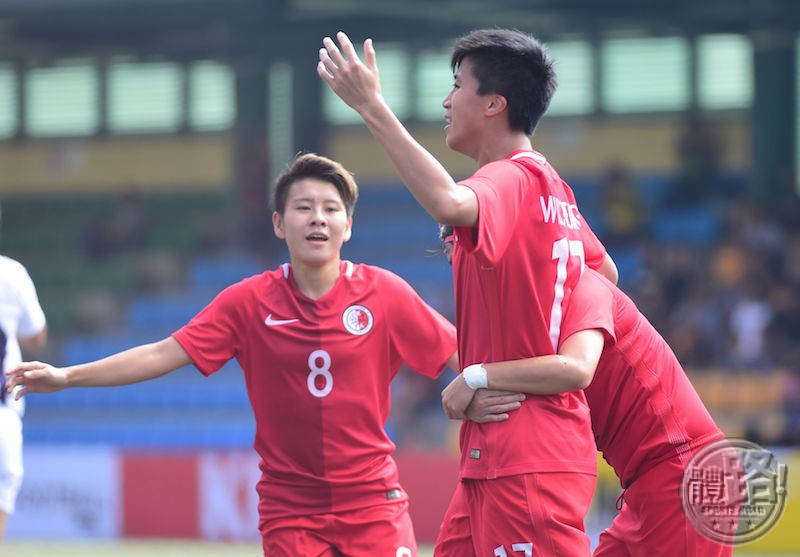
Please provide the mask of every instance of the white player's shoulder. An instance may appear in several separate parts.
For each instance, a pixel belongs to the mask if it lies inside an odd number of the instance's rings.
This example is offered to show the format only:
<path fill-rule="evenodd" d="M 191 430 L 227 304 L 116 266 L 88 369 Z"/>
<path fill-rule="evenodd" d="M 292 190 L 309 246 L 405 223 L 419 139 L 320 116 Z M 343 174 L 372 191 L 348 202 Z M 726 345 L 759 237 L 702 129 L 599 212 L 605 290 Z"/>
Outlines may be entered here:
<path fill-rule="evenodd" d="M 5 273 L 13 273 L 16 275 L 23 274 L 27 274 L 27 271 L 23 264 L 12 258 L 4 255 L 0 254 L 0 270 Z"/>

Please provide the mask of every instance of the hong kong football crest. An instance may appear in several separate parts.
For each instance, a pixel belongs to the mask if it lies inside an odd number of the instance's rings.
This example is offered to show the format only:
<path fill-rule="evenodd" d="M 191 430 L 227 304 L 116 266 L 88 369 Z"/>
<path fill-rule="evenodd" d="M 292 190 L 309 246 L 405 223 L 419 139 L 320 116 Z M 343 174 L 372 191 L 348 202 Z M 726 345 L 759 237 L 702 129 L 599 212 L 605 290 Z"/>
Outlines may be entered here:
<path fill-rule="evenodd" d="M 347 308 L 343 314 L 343 325 L 352 335 L 363 335 L 369 332 L 373 325 L 373 316 L 369 309 L 360 305 L 354 305 Z"/>

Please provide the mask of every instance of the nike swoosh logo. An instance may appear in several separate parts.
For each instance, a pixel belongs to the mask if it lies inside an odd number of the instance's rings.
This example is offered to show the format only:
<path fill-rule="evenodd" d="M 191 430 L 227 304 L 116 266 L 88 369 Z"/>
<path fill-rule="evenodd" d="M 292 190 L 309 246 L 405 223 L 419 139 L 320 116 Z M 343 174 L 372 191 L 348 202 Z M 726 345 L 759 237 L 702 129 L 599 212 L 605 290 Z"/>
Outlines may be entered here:
<path fill-rule="evenodd" d="M 265 318 L 265 324 L 268 326 L 277 326 L 294 323 L 299 321 L 299 319 L 283 319 L 285 320 L 278 319 L 274 319 L 271 313 Z"/>

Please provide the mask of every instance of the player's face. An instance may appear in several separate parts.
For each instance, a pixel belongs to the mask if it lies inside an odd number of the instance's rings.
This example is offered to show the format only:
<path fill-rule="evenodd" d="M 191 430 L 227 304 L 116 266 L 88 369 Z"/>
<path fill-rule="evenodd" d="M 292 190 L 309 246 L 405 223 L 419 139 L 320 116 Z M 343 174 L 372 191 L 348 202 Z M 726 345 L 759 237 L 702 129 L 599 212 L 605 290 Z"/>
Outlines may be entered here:
<path fill-rule="evenodd" d="M 454 77 L 454 83 L 453 87 L 442 103 L 445 110 L 445 119 L 447 123 L 444 129 L 448 147 L 455 151 L 474 158 L 476 157 L 482 129 L 483 116 L 488 102 L 488 95 L 478 95 L 479 84 L 472 72 L 472 62 L 468 57 L 462 60 Z"/>
<path fill-rule="evenodd" d="M 304 178 L 295 182 L 290 186 L 283 215 L 273 213 L 273 222 L 275 234 L 285 240 L 292 260 L 309 264 L 323 264 L 339 259 L 342 244 L 350 239 L 351 233 L 352 218 L 347 215 L 346 208 L 339 193 L 332 183 L 314 178 Z"/>

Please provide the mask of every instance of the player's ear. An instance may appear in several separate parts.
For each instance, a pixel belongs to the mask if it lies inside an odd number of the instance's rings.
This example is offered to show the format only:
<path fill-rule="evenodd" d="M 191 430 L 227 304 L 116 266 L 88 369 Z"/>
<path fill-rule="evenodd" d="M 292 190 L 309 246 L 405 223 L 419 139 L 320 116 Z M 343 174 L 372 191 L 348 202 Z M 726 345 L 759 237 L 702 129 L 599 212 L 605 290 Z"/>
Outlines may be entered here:
<path fill-rule="evenodd" d="M 279 238 L 285 240 L 285 233 L 283 219 L 281 215 L 276 211 L 272 213 L 272 218 L 274 234 Z"/>
<path fill-rule="evenodd" d="M 349 216 L 347 220 L 347 224 L 345 230 L 343 234 L 343 242 L 348 242 L 352 235 L 352 229 L 353 217 Z"/>
<path fill-rule="evenodd" d="M 495 115 L 501 112 L 506 109 L 507 105 L 507 100 L 504 96 L 497 94 L 493 94 L 490 99 L 489 103 L 486 110 L 487 115 Z"/>

